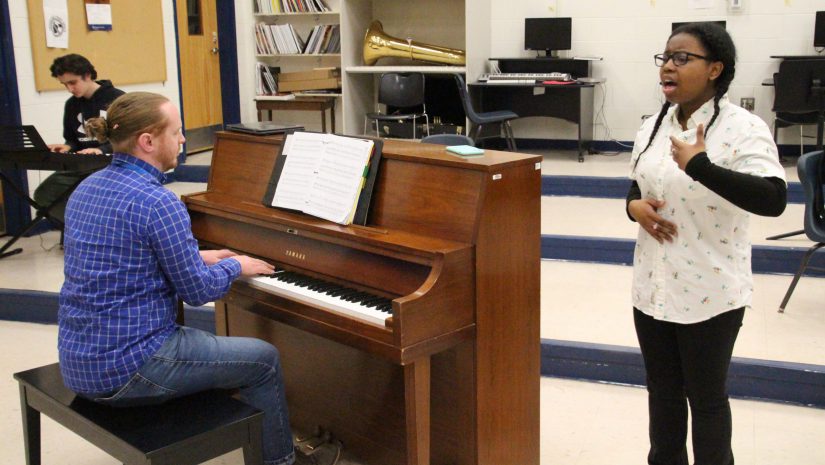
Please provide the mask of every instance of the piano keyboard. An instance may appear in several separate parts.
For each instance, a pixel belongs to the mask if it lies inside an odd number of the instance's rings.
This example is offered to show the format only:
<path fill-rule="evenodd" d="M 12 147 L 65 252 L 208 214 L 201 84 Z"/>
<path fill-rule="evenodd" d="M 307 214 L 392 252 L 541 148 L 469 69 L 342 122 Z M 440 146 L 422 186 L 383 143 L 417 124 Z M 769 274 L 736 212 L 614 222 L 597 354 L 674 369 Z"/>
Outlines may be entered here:
<path fill-rule="evenodd" d="M 274 294 L 333 311 L 383 327 L 387 319 L 392 316 L 392 304 L 390 299 L 385 298 L 293 272 L 281 270 L 269 276 L 261 276 L 249 278 L 242 278 L 252 286 Z"/>

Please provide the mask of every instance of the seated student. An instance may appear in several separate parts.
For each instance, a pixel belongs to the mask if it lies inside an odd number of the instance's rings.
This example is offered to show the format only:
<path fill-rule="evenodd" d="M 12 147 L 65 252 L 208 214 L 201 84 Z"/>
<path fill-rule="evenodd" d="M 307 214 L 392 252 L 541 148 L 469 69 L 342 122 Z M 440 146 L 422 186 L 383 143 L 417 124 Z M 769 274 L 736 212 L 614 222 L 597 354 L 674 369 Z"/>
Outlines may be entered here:
<path fill-rule="evenodd" d="M 80 154 L 94 154 L 111 153 L 111 147 L 108 143 L 102 144 L 86 133 L 84 125 L 89 118 L 105 117 L 108 105 L 125 92 L 114 87 L 110 81 L 106 80 L 95 81 L 97 73 L 93 65 L 84 57 L 75 53 L 56 58 L 50 68 L 51 74 L 73 95 L 65 103 L 63 119 L 63 130 L 64 144 L 50 144 L 49 148 L 54 152 L 76 152 Z M 88 171 L 58 171 L 46 178 L 37 188 L 34 193 L 34 201 L 43 206 L 50 204 L 92 172 Z M 63 220 L 67 197 L 49 212 L 54 217 Z"/>
<path fill-rule="evenodd" d="M 65 281 L 60 294 L 58 347 L 61 372 L 66 386 L 84 398 L 113 407 L 162 403 L 169 399 L 211 389 L 239 389 L 240 399 L 264 411 L 263 452 L 266 465 L 289 465 L 295 461 L 279 354 L 275 347 L 257 338 L 223 337 L 175 323 L 178 297 L 195 306 L 223 297 L 236 277 L 273 273 L 273 266 L 260 260 L 225 250 L 199 251 L 186 208 L 179 198 L 161 184 L 164 171 L 175 167 L 181 144 L 185 141 L 179 111 L 167 98 L 153 93 L 137 92 L 121 96 L 110 105 L 107 119 L 90 119 L 87 127 L 102 141 L 110 140 L 115 152 L 110 165 L 84 179 L 69 199 L 66 211 L 65 240 Z"/>

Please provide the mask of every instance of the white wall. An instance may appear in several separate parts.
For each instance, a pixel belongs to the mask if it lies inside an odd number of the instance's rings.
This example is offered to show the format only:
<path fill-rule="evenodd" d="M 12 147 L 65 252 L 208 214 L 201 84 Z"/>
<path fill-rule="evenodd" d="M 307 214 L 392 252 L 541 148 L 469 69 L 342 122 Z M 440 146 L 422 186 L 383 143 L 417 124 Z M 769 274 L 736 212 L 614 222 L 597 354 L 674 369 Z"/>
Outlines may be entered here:
<path fill-rule="evenodd" d="M 652 55 L 662 51 L 673 21 L 706 20 L 725 20 L 738 48 L 737 74 L 729 94 L 736 104 L 741 97 L 755 97 L 757 113 L 770 124 L 773 118 L 771 110 L 774 89 L 760 85 L 778 69 L 778 61 L 771 59 L 770 55 L 815 53 L 813 46 L 814 11 L 825 10 L 825 0 L 743 0 L 742 10 L 728 10 L 726 0 L 714 0 L 711 9 L 693 10 L 688 8 L 688 0 L 492 0 L 489 40 L 492 56 L 531 56 L 523 48 L 523 17 L 568 16 L 573 18 L 573 50 L 566 55 L 599 55 L 605 60 L 593 63 L 593 74 L 608 79 L 596 92 L 596 111 L 602 103 L 607 127 L 600 118 L 596 126 L 596 139 L 607 140 L 606 127 L 610 129 L 610 138 L 632 142 L 642 115 L 654 113 L 662 103 L 658 83 L 658 70 L 653 64 Z M 26 2 L 15 1 L 10 4 L 23 123 L 36 125 L 48 143 L 61 141 L 61 119 L 63 104 L 68 95 L 65 91 L 35 92 L 34 87 Z M 254 105 L 254 50 L 252 1 L 236 2 L 237 41 L 238 49 L 241 115 L 243 122 L 256 120 Z M 125 90 L 146 90 L 162 93 L 177 103 L 178 97 L 172 0 L 163 0 L 164 33 L 167 50 L 167 83 L 121 86 Z M 573 124 L 547 118 L 530 118 L 515 122 L 517 137 L 572 139 L 575 133 Z M 780 142 L 794 144 L 798 140 L 796 127 L 780 131 Z M 309 128 L 318 125 L 318 116 L 309 112 L 294 112 Z M 30 186 L 45 175 L 30 171 Z"/>
<path fill-rule="evenodd" d="M 33 61 L 29 29 L 27 2 L 17 0 L 8 2 L 10 13 L 22 124 L 35 125 L 46 143 L 62 143 L 62 123 L 64 104 L 70 94 L 64 90 L 39 92 L 35 90 Z M 162 94 L 177 104 L 179 100 L 174 12 L 172 0 L 162 0 L 162 9 L 164 37 L 166 49 L 167 82 L 127 85 L 118 85 L 117 81 L 112 84 L 125 91 L 147 91 Z M 52 172 L 45 171 L 28 171 L 29 187 L 32 192 L 42 180 Z M 141 66 L 140 58 L 136 57 L 134 66 Z M 99 75 L 98 79 L 108 79 L 103 75 Z M 73 52 L 67 48 L 66 53 Z"/>
<path fill-rule="evenodd" d="M 587 55 L 603 56 L 604 60 L 593 64 L 592 75 L 607 78 L 606 85 L 596 90 L 596 111 L 604 101 L 604 115 L 612 139 L 632 141 L 644 115 L 655 113 L 664 101 L 658 87 L 658 69 L 654 66 L 652 56 L 663 50 L 673 22 L 701 20 L 724 20 L 737 46 L 738 58 L 736 76 L 729 93 L 732 101 L 738 105 L 741 97 L 755 97 L 755 112 L 771 125 L 773 120 L 772 112 L 773 88 L 760 85 L 763 79 L 771 77 L 778 68 L 778 60 L 771 59 L 770 55 L 813 54 L 814 11 L 825 10 L 825 0 L 743 0 L 741 10 L 729 10 L 727 0 L 713 0 L 711 9 L 688 9 L 689 0 L 530 0 L 514 1 L 493 0 L 490 41 L 493 56 L 531 56 L 523 48 L 523 17 L 559 16 L 573 18 L 573 47 L 562 56 Z M 515 121 L 516 137 L 573 139 L 575 125 L 543 117 Z M 780 142 L 793 144 L 798 142 L 798 128 L 789 128 L 780 132 Z M 598 118 L 594 133 L 597 140 L 608 139 L 604 122 Z"/>

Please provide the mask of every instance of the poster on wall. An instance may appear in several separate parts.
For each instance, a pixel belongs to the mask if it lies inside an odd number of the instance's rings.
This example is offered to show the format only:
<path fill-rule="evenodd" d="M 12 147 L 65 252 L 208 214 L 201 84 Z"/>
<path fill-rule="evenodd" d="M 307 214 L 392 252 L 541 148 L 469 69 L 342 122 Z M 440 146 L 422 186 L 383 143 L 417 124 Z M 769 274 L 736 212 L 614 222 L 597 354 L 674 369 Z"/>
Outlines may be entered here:
<path fill-rule="evenodd" d="M 110 0 L 85 0 L 86 19 L 89 31 L 112 31 L 112 17 Z"/>
<path fill-rule="evenodd" d="M 46 46 L 52 48 L 60 48 L 67 49 L 69 42 L 69 18 L 67 4 L 67 0 L 43 0 L 43 9 L 45 24 Z"/>

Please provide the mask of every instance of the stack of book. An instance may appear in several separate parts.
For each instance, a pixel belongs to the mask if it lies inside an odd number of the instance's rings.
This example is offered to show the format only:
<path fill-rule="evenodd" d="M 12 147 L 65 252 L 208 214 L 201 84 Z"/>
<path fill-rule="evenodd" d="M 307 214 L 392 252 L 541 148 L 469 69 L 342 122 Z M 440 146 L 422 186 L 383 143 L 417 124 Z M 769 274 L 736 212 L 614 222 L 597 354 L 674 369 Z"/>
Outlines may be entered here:
<path fill-rule="evenodd" d="M 281 73 L 278 77 L 278 91 L 283 92 L 306 91 L 326 89 L 337 89 L 341 87 L 341 73 L 340 68 L 329 67 L 331 68 L 316 68 L 310 71 Z"/>
<path fill-rule="evenodd" d="M 304 50 L 304 54 L 327 54 L 340 52 L 340 29 L 339 25 L 316 25 L 311 32 Z"/>
<path fill-rule="evenodd" d="M 272 69 L 264 63 L 258 62 L 256 65 L 256 95 L 274 95 L 278 93 L 277 81 L 275 77 L 278 73 L 279 68 Z"/>
<path fill-rule="evenodd" d="M 255 13 L 266 14 L 270 14 L 302 12 L 325 12 L 330 10 L 323 0 L 255 0 Z"/>
<path fill-rule="evenodd" d="M 256 39 L 256 54 L 263 55 L 290 54 L 301 54 L 306 47 L 302 39 L 294 29 L 291 24 L 278 25 L 274 24 L 259 23 L 255 25 Z"/>

